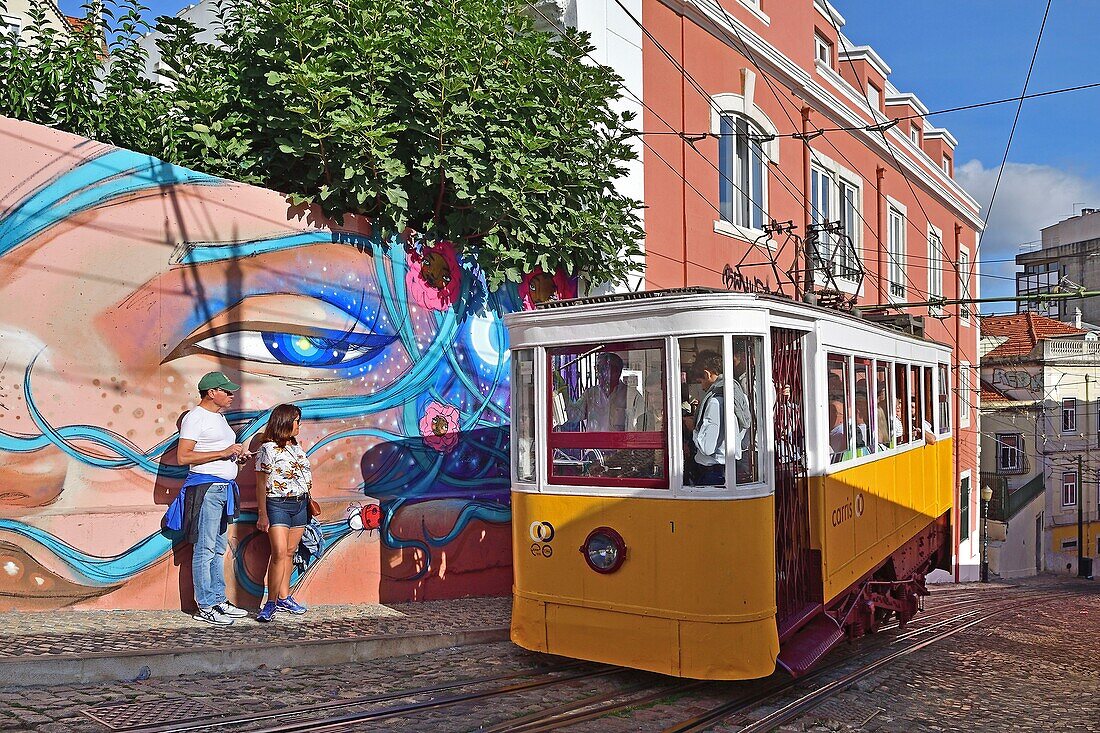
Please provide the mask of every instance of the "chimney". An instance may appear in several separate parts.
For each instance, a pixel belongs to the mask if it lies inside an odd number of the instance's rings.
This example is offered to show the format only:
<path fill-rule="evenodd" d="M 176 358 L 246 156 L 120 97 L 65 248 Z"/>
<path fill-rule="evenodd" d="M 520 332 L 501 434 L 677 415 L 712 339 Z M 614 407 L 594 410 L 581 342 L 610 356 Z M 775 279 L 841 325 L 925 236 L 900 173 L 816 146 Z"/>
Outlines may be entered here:
<path fill-rule="evenodd" d="M 1074 326 L 1079 329 L 1083 328 L 1082 327 L 1082 312 L 1080 308 L 1076 306 L 1074 314 Z"/>

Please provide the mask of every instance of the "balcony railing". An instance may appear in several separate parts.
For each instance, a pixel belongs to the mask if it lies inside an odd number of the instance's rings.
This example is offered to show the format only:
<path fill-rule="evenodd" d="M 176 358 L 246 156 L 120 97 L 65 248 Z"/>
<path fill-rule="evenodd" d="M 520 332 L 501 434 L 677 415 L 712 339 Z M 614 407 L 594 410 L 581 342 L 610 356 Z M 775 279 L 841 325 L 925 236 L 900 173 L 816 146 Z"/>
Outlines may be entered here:
<path fill-rule="evenodd" d="M 1100 353 L 1100 341 L 1089 341 L 1074 339 L 1049 339 L 1044 342 L 1044 358 L 1049 359 L 1080 358 L 1096 358 Z"/>
<path fill-rule="evenodd" d="M 1001 476 L 1018 475 L 1026 474 L 1031 472 L 1031 465 L 1028 455 L 1022 451 L 1015 451 L 1015 461 L 1002 464 L 1001 459 L 1000 451 L 998 451 L 997 459 L 996 474 Z"/>

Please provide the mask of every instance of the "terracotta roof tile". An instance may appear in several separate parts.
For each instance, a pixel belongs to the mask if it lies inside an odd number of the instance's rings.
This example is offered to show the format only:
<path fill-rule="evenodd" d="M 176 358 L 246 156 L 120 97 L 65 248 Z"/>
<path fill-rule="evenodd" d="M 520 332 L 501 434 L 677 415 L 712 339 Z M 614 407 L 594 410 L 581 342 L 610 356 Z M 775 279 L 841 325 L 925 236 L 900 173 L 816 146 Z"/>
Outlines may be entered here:
<path fill-rule="evenodd" d="M 1005 337 L 1007 340 L 986 354 L 986 358 L 1007 358 L 1023 356 L 1031 352 L 1040 340 L 1054 337 L 1084 334 L 1083 330 L 1047 317 L 1031 313 L 1023 313 L 1001 316 L 989 316 L 981 319 L 982 336 Z"/>
<path fill-rule="evenodd" d="M 987 382 L 983 380 L 980 383 L 980 396 L 982 404 L 997 402 L 1008 402 L 1013 401 L 1013 399 Z"/>

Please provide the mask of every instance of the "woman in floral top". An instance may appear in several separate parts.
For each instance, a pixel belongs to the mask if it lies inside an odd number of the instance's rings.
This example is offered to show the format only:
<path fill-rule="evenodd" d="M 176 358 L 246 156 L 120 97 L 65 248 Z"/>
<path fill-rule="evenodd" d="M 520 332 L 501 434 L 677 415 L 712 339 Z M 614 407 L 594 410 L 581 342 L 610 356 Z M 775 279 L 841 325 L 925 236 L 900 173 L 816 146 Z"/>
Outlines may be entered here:
<path fill-rule="evenodd" d="M 256 457 L 258 508 L 257 529 L 268 533 L 271 551 L 267 579 L 268 599 L 256 619 L 267 623 L 278 610 L 300 615 L 308 610 L 290 595 L 289 583 L 293 565 L 293 558 L 309 519 L 308 507 L 312 481 L 309 459 L 297 439 L 302 411 L 294 405 L 282 404 L 272 410 L 263 437 L 263 443 Z"/>

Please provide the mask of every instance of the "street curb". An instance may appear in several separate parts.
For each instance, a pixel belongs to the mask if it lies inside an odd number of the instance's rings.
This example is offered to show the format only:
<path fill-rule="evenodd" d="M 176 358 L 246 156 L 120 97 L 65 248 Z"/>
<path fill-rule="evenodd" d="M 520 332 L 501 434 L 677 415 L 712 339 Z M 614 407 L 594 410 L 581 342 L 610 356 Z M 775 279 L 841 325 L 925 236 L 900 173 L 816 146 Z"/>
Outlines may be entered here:
<path fill-rule="evenodd" d="M 137 651 L 130 653 L 105 652 L 79 655 L 71 654 L 0 659 L 0 685 L 21 686 L 78 684 L 195 674 L 218 674 L 254 670 L 262 666 L 273 668 L 340 664 L 419 653 L 443 648 L 508 641 L 509 627 L 491 627 L 483 629 L 436 633 L 408 633 L 333 640 L 316 640 L 274 645 L 238 645 L 222 647 L 176 648 Z"/>

